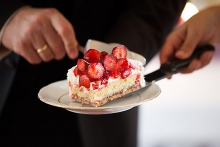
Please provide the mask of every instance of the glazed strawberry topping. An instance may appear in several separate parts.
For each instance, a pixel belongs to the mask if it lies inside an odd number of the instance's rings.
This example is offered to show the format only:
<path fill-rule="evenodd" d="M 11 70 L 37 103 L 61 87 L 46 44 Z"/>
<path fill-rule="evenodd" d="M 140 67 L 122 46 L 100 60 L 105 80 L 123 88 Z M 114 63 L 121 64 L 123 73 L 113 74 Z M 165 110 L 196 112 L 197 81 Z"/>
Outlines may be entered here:
<path fill-rule="evenodd" d="M 118 73 L 119 71 L 120 73 L 125 70 L 129 67 L 129 63 L 127 59 L 125 58 L 122 58 L 118 59 L 116 67 L 118 69 Z"/>
<path fill-rule="evenodd" d="M 108 53 L 104 51 L 100 52 L 94 49 L 90 49 L 84 54 L 84 58 L 82 59 L 78 59 L 76 68 L 73 70 L 75 76 L 79 76 L 79 86 L 83 86 L 87 88 L 90 88 L 90 82 L 95 82 L 95 84 L 92 84 L 93 89 L 98 89 L 98 85 L 96 81 L 100 81 L 102 85 L 103 84 L 107 86 L 109 77 L 116 78 L 120 77 L 124 79 L 124 78 L 128 77 L 131 73 L 132 67 L 126 58 L 127 54 L 127 50 L 125 46 L 123 45 L 119 45 L 121 46 L 114 47 L 111 54 L 108 54 Z"/>
<path fill-rule="evenodd" d="M 114 57 L 115 55 L 117 59 L 122 58 L 126 58 L 127 54 L 127 50 L 125 46 L 124 45 L 120 45 L 118 46 L 113 48 L 112 52 L 114 55 Z"/>
<path fill-rule="evenodd" d="M 93 79 L 94 80 L 100 80 L 102 77 L 104 72 L 104 68 L 101 63 L 90 63 L 90 65 L 88 67 L 88 73 L 89 77 Z"/>
<path fill-rule="evenodd" d="M 116 65 L 116 60 L 115 56 L 111 54 L 112 55 L 106 55 L 103 62 L 104 66 L 107 71 L 111 71 L 113 68 L 114 70 L 114 68 Z"/>
<path fill-rule="evenodd" d="M 101 54 L 100 58 L 100 62 L 103 63 L 104 61 L 105 56 L 109 54 L 105 51 L 102 51 Z"/>
<path fill-rule="evenodd" d="M 131 73 L 131 68 L 127 68 L 129 69 L 125 69 L 124 72 L 123 70 L 121 74 L 122 78 L 127 78 Z"/>
<path fill-rule="evenodd" d="M 83 87 L 89 88 L 90 86 L 90 79 L 85 75 L 81 75 L 79 78 L 79 82 L 80 86 L 85 86 Z"/>
<path fill-rule="evenodd" d="M 98 85 L 96 84 L 92 84 L 93 89 L 98 89 Z"/>
<path fill-rule="evenodd" d="M 94 49 L 89 49 L 84 55 L 84 60 L 85 60 L 90 63 L 93 62 L 99 62 L 100 60 L 101 53 L 98 51 Z"/>
<path fill-rule="evenodd" d="M 84 71 L 86 67 L 86 61 L 82 59 L 78 59 L 77 64 L 77 66 L 80 71 Z"/>
<path fill-rule="evenodd" d="M 78 69 L 80 68 L 76 67 L 73 72 L 74 72 L 74 74 L 75 76 L 80 75 L 83 73 Z"/>

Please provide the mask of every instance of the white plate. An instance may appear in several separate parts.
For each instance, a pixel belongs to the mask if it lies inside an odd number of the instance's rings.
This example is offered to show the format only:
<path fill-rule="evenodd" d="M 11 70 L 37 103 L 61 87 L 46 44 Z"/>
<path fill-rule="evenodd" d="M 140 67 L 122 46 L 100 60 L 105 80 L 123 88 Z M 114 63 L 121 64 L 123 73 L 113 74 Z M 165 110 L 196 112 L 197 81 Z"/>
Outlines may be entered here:
<path fill-rule="evenodd" d="M 106 104 L 99 107 L 95 107 L 86 105 L 82 105 L 81 103 L 75 102 L 70 99 L 68 93 L 68 89 L 67 80 L 61 80 L 63 81 L 58 81 L 50 84 L 44 87 L 39 91 L 38 96 L 40 100 L 47 104 L 58 107 L 66 109 L 72 112 L 83 114 L 105 114 L 116 113 L 128 110 L 143 103 L 147 102 L 155 98 L 160 94 L 161 90 L 158 85 L 154 84 L 150 86 L 146 87 L 117 99 L 106 103 Z"/>

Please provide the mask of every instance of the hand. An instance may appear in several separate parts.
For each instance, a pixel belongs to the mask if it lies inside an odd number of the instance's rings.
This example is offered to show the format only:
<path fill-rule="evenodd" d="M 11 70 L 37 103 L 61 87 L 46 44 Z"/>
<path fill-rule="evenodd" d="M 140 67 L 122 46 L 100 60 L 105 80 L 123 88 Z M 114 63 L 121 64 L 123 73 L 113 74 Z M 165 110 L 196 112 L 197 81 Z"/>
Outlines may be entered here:
<path fill-rule="evenodd" d="M 161 63 L 163 63 L 175 57 L 181 59 L 185 59 L 189 57 L 197 46 L 198 46 L 206 44 L 212 44 L 212 45 L 220 41 L 220 23 L 219 19 L 220 15 L 219 7 L 213 7 L 200 12 L 192 17 L 186 22 L 174 30 L 167 38 L 161 51 L 160 55 L 160 59 Z M 201 55 L 200 59 L 196 60 L 196 59 L 192 61 L 188 67 L 180 71 L 182 73 L 190 73 L 197 69 L 201 68 L 207 65 L 210 61 L 212 59 L 213 53 L 212 51 L 207 51 Z"/>
<path fill-rule="evenodd" d="M 62 14 L 55 9 L 51 8 L 43 9 L 39 9 L 27 7 L 22 9 L 14 16 L 6 27 L 2 37 L 2 44 L 7 48 L 24 57 L 29 63 L 34 64 L 38 64 L 42 62 L 47 62 L 53 59 L 59 60 L 63 58 L 67 54 L 72 60 L 78 56 L 78 43 L 75 36 L 74 30 L 71 24 L 66 20 Z M 38 54 L 37 49 L 47 47 L 47 49 L 39 53 Z"/>

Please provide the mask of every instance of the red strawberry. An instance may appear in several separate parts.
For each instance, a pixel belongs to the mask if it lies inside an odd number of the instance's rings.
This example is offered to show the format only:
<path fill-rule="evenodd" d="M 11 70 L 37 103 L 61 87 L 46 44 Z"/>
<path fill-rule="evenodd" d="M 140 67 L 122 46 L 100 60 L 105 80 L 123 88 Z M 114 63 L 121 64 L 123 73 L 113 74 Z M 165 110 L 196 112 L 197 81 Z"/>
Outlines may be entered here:
<path fill-rule="evenodd" d="M 73 72 L 74 72 L 75 77 L 76 76 L 81 75 L 82 72 L 80 71 L 78 67 L 75 67 Z"/>
<path fill-rule="evenodd" d="M 107 71 L 111 71 L 113 68 L 114 70 L 114 68 L 116 65 L 116 60 L 115 56 L 111 54 L 112 55 L 106 55 L 104 59 L 104 63 L 103 61 L 104 66 Z"/>
<path fill-rule="evenodd" d="M 120 72 L 128 68 L 129 67 L 129 63 L 127 59 L 126 58 L 122 58 L 117 61 L 117 65 L 116 65 L 119 71 Z"/>
<path fill-rule="evenodd" d="M 77 64 L 78 69 L 82 71 L 84 71 L 86 68 L 86 64 L 85 60 L 81 59 L 78 59 Z"/>
<path fill-rule="evenodd" d="M 109 54 L 105 51 L 102 51 L 101 54 L 100 58 L 100 62 L 103 64 L 105 56 Z"/>
<path fill-rule="evenodd" d="M 122 58 L 118 60 L 117 61 L 116 66 L 114 68 L 110 73 L 110 75 L 114 77 L 115 78 L 119 77 L 120 75 L 121 77 L 121 73 L 128 68 L 129 68 L 129 63 L 127 59 L 126 58 Z"/>
<path fill-rule="evenodd" d="M 90 79 L 85 75 L 81 75 L 79 78 L 79 85 L 81 86 L 85 86 L 83 87 L 89 88 L 90 86 Z"/>
<path fill-rule="evenodd" d="M 92 84 L 92 86 L 94 90 L 97 89 L 98 89 L 98 85 L 96 84 Z"/>
<path fill-rule="evenodd" d="M 89 49 L 84 55 L 84 59 L 88 62 L 90 63 L 95 62 L 99 62 L 100 60 L 101 53 L 98 51 L 94 49 Z"/>
<path fill-rule="evenodd" d="M 115 78 L 117 78 L 119 75 L 118 70 L 119 69 L 115 67 L 109 74 L 111 76 Z"/>
<path fill-rule="evenodd" d="M 110 76 L 108 71 L 105 71 L 101 79 L 101 84 L 107 85 L 108 83 L 109 76 Z"/>
<path fill-rule="evenodd" d="M 91 63 L 88 67 L 88 73 L 89 77 L 95 80 L 100 80 L 104 73 L 104 68 L 101 63 Z"/>
<path fill-rule="evenodd" d="M 127 54 L 127 50 L 125 46 L 124 45 L 120 45 L 118 46 L 113 48 L 112 52 L 117 59 L 124 58 L 126 58 Z"/>
<path fill-rule="evenodd" d="M 127 78 L 132 72 L 131 73 L 131 68 L 129 68 L 127 69 L 123 71 L 122 70 L 121 76 L 123 79 Z"/>

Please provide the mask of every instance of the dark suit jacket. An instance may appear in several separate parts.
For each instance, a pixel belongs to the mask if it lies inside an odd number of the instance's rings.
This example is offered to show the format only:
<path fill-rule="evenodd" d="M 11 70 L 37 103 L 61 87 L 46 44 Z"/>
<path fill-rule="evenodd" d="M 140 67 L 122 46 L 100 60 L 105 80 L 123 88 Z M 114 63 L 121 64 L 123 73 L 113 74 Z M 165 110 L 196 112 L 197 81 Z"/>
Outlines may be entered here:
<path fill-rule="evenodd" d="M 44 0 L 1 0 L 0 5 L 0 28 L 1 28 L 10 15 L 21 6 L 28 5 L 41 8 L 53 7 L 59 10 L 73 25 L 77 39 L 83 47 L 88 39 L 94 39 L 106 42 L 117 42 L 125 45 L 130 49 L 145 56 L 148 61 L 158 52 L 167 34 L 171 31 L 178 21 L 180 14 L 186 2 L 186 0 L 115 0 L 108 0 L 104 1 L 96 0 Z M 28 107 L 31 103 L 34 106 L 30 107 L 34 110 L 30 110 L 30 116 L 34 115 L 34 117 L 38 116 L 46 111 L 48 106 L 38 101 L 37 96 L 39 89 L 48 84 L 56 81 L 66 79 L 67 70 L 75 63 L 75 61 L 71 61 L 66 57 L 60 61 L 54 61 L 47 63 L 43 63 L 39 65 L 31 65 L 21 57 L 12 53 L 1 61 L 0 62 L 0 111 L 1 111 L 5 103 L 12 106 L 6 107 L 2 113 L 8 113 L 12 115 L 19 110 L 19 113 L 27 113 L 24 107 Z M 40 103 L 40 108 L 34 104 Z M 51 115 L 48 111 L 47 116 Z M 39 113 L 35 112 L 36 109 Z M 54 115 L 55 118 L 58 115 Z M 132 119 L 136 120 L 136 117 Z M 24 109 L 24 111 L 19 109 Z"/>

